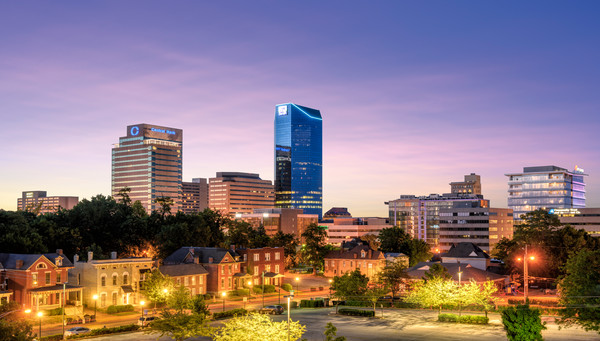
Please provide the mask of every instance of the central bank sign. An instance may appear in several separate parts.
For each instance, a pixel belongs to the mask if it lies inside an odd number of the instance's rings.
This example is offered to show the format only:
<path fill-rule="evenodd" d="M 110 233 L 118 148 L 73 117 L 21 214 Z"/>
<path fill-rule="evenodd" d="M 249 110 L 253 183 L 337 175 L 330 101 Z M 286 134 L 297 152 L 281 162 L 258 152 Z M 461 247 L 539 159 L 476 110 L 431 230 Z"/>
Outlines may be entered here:
<path fill-rule="evenodd" d="M 282 105 L 277 108 L 278 110 L 278 116 L 282 116 L 287 115 L 288 111 L 288 107 L 286 105 Z"/>

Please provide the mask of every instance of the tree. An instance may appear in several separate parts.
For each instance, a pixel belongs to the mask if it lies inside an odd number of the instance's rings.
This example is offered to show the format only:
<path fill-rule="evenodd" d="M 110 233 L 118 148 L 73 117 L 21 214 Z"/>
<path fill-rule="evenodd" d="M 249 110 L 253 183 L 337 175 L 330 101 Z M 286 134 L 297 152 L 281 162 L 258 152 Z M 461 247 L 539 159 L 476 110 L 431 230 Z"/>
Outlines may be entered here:
<path fill-rule="evenodd" d="M 196 296 L 192 298 L 191 307 L 192 313 L 197 314 L 203 315 L 205 318 L 209 316 L 210 316 L 211 313 L 208 306 L 205 301 L 203 295 L 196 295 Z"/>
<path fill-rule="evenodd" d="M 423 307 L 439 307 L 439 313 L 441 313 L 443 305 L 453 305 L 457 303 L 457 299 L 458 285 L 453 281 L 444 279 L 440 277 L 433 277 L 432 279 L 425 281 L 420 281 L 414 284 L 413 288 L 406 297 L 407 302 L 421 305 Z"/>
<path fill-rule="evenodd" d="M 384 252 L 398 252 L 403 253 L 409 257 L 409 266 L 414 266 L 420 262 L 429 260 L 432 256 L 429 245 L 425 242 L 421 240 L 413 238 L 401 228 L 394 226 L 395 227 L 386 228 L 381 230 L 378 237 L 381 244 L 379 249 Z"/>
<path fill-rule="evenodd" d="M 156 305 L 158 303 L 166 303 L 170 293 L 172 293 L 174 288 L 174 284 L 170 277 L 161 273 L 158 269 L 152 271 L 149 277 L 144 283 L 144 293 L 146 297 Z"/>
<path fill-rule="evenodd" d="M 425 281 L 430 280 L 434 278 L 441 278 L 445 280 L 451 279 L 452 277 L 446 268 L 440 264 L 437 263 L 430 266 L 429 270 L 426 271 L 423 278 Z"/>
<path fill-rule="evenodd" d="M 178 286 L 179 287 L 174 287 L 172 291 L 167 293 L 166 304 L 168 308 L 173 310 L 178 313 L 183 313 L 184 310 L 191 309 L 193 303 L 190 296 L 190 291 L 182 285 Z"/>
<path fill-rule="evenodd" d="M 32 326 L 30 323 L 21 321 L 11 321 L 4 319 L 0 319 L 0 340 L 11 341 L 32 341 L 36 339 L 36 335 L 32 330 Z"/>
<path fill-rule="evenodd" d="M 561 318 L 557 322 L 566 326 L 579 325 L 587 331 L 598 331 L 600 334 L 600 250 L 592 250 L 582 249 L 569 258 L 564 267 L 565 275 L 560 278 L 559 283 L 559 292 L 560 302 L 566 307 L 560 311 Z"/>
<path fill-rule="evenodd" d="M 507 334 L 507 338 L 511 341 L 523 341 L 528 340 L 535 341 L 539 341 L 543 340 L 541 333 L 542 330 L 546 329 L 545 323 L 542 323 L 539 310 L 534 308 L 530 308 L 528 303 L 524 305 L 518 305 L 515 307 L 509 307 L 502 311 L 502 323 Z"/>
<path fill-rule="evenodd" d="M 278 322 L 273 322 L 269 316 L 262 314 L 252 313 L 247 315 L 237 316 L 223 323 L 223 327 L 219 328 L 212 336 L 214 341 L 236 341 L 240 340 L 251 341 L 279 341 L 288 339 L 288 324 L 286 321 Z M 302 336 L 307 328 L 296 321 L 291 321 L 289 325 L 289 330 L 290 340 L 297 340 Z"/>
<path fill-rule="evenodd" d="M 152 328 L 146 331 L 146 333 L 156 333 L 160 334 L 159 338 L 163 336 L 167 335 L 173 339 L 179 341 L 192 337 L 199 336 L 209 336 L 213 331 L 213 329 L 207 325 L 207 320 L 202 314 L 188 314 L 184 312 L 172 312 L 166 308 L 162 313 L 160 318 L 151 323 Z"/>
<path fill-rule="evenodd" d="M 370 248 L 376 251 L 377 250 L 378 250 L 381 244 L 381 243 L 378 236 L 374 234 L 368 234 L 361 237 L 362 240 L 368 243 Z"/>
<path fill-rule="evenodd" d="M 373 306 L 373 311 L 375 315 L 376 309 L 376 305 L 380 297 L 381 297 L 385 295 L 389 292 L 388 289 L 381 285 L 374 285 L 370 287 L 365 291 L 364 296 L 368 302 L 369 301 Z"/>
<path fill-rule="evenodd" d="M 308 225 L 306 229 L 301 235 L 304 241 L 304 244 L 301 250 L 303 260 L 313 267 L 315 274 L 318 268 L 322 268 L 324 262 L 324 258 L 328 250 L 326 241 L 327 235 L 326 229 L 314 223 Z"/>
<path fill-rule="evenodd" d="M 334 291 L 333 296 L 339 299 L 343 299 L 356 298 L 362 297 L 367 290 L 367 287 L 369 280 L 367 276 L 361 273 L 359 269 L 355 269 L 354 271 L 348 272 L 341 276 L 335 276 L 332 283 L 331 287 Z M 338 305 L 336 303 L 336 314 Z"/>
<path fill-rule="evenodd" d="M 283 233 L 282 231 L 278 231 L 271 239 L 271 247 L 283 247 L 286 258 L 286 267 L 290 268 L 296 265 L 296 254 L 299 242 L 295 235 L 290 233 Z"/>
<path fill-rule="evenodd" d="M 498 290 L 493 281 L 487 281 L 482 284 L 479 284 L 472 280 L 459 287 L 458 294 L 458 301 L 461 306 L 466 306 L 472 304 L 483 307 L 487 318 L 488 311 L 494 308 L 497 298 L 492 295 Z"/>
<path fill-rule="evenodd" d="M 387 262 L 385 267 L 379 272 L 378 277 L 378 281 L 386 286 L 392 294 L 392 298 L 394 298 L 396 293 L 400 291 L 401 287 L 409 276 L 406 272 L 406 269 L 402 263 L 398 262 Z"/>
<path fill-rule="evenodd" d="M 324 334 L 326 338 L 326 341 L 346 341 L 346 337 L 342 336 L 336 337 L 337 335 L 337 328 L 330 322 L 328 322 L 326 326 Z"/>
<path fill-rule="evenodd" d="M 8 253 L 43 253 L 48 251 L 41 235 L 31 226 L 30 221 L 35 219 L 34 215 L 28 212 L 20 211 L 15 212 L 0 210 L 0 251 Z"/>

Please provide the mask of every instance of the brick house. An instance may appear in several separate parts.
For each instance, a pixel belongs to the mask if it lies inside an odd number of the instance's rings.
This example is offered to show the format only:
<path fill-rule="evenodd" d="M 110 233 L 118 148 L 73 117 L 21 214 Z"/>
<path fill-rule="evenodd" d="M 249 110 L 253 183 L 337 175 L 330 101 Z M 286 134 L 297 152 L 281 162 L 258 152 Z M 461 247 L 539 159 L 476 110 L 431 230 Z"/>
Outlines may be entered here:
<path fill-rule="evenodd" d="M 170 276 L 178 287 L 182 285 L 189 290 L 192 296 L 197 295 L 202 295 L 207 293 L 208 272 L 201 264 L 195 263 L 181 263 L 183 264 L 163 265 L 159 267 L 159 270 L 162 274 Z M 194 258 L 194 260 L 199 260 L 199 258 Z"/>
<path fill-rule="evenodd" d="M 361 273 L 371 278 L 372 278 L 386 266 L 386 260 L 384 252 L 372 250 L 367 243 L 359 243 L 359 245 L 355 246 L 349 250 L 343 249 L 337 251 L 333 251 L 327 254 L 324 259 L 325 266 L 324 273 L 326 277 L 342 276 L 345 272 L 353 271 L 358 268 Z"/>
<path fill-rule="evenodd" d="M 0 262 L 2 270 L 0 274 L 0 281 L 3 285 L 3 291 L 12 292 L 12 299 L 21 305 L 24 309 L 41 310 L 56 308 L 64 304 L 68 305 L 81 306 L 82 287 L 68 283 L 68 272 L 74 266 L 59 248 L 56 253 L 38 254 L 26 254 L 0 253 Z"/>
<path fill-rule="evenodd" d="M 280 247 L 264 247 L 266 248 L 244 249 L 239 249 L 235 250 L 241 257 L 243 262 L 242 271 L 252 276 L 253 285 L 260 285 L 263 281 L 263 272 L 264 274 L 264 284 L 281 285 L 284 271 L 285 271 L 285 259 L 284 248 Z"/>

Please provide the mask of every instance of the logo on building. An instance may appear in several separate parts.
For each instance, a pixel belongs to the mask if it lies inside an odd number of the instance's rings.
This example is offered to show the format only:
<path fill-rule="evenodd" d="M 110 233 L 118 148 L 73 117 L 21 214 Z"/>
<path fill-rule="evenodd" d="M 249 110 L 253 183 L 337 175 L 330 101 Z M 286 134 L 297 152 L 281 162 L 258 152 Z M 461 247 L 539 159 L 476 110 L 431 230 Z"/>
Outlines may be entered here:
<path fill-rule="evenodd" d="M 281 116 L 287 115 L 287 108 L 288 110 L 287 106 L 283 105 L 278 107 L 278 115 Z"/>
<path fill-rule="evenodd" d="M 130 133 L 133 136 L 135 136 L 139 134 L 139 127 L 135 126 L 131 128 Z"/>
<path fill-rule="evenodd" d="M 578 165 L 576 165 L 575 168 L 574 172 L 579 173 L 583 173 L 585 172 L 583 168 L 578 167 Z"/>

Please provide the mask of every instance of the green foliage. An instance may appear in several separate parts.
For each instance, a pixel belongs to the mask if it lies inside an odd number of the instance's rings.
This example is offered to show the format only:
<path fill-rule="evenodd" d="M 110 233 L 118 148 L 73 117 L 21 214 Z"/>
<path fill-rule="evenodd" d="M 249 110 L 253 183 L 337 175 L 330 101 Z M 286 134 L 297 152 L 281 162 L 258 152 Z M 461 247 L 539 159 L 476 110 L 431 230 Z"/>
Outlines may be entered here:
<path fill-rule="evenodd" d="M 420 262 L 429 260 L 432 256 L 429 245 L 425 242 L 421 240 L 413 238 L 400 227 L 394 226 L 395 227 L 386 228 L 381 230 L 378 237 L 381 243 L 380 250 L 384 252 L 399 252 L 409 256 L 409 266 L 413 266 Z"/>
<path fill-rule="evenodd" d="M 146 333 L 155 333 L 160 334 L 159 338 L 166 335 L 177 341 L 184 340 L 191 337 L 200 336 L 208 336 L 214 331 L 208 324 L 204 314 L 188 314 L 184 312 L 173 312 L 166 309 L 161 313 L 161 318 L 154 321 L 150 324 L 151 329 L 147 330 Z"/>
<path fill-rule="evenodd" d="M 104 327 L 103 328 L 91 329 L 90 333 L 78 335 L 69 336 L 68 340 L 69 339 L 86 338 L 90 336 L 94 336 L 110 334 L 128 332 L 140 330 L 140 326 L 136 324 L 125 325 L 121 326 L 108 328 Z M 62 340 L 62 334 L 59 334 L 57 340 Z"/>
<path fill-rule="evenodd" d="M 15 212 L 0 210 L 0 251 L 8 253 L 40 253 L 47 252 L 45 241 L 37 230 L 31 227 L 31 222 L 35 219 L 35 215 L 29 212 L 19 211 Z"/>
<path fill-rule="evenodd" d="M 406 268 L 403 263 L 397 262 L 387 262 L 385 267 L 382 269 L 378 275 L 378 281 L 386 286 L 387 289 L 392 292 L 392 297 L 395 297 L 395 294 L 399 291 L 401 287 L 409 277 L 406 272 Z"/>
<path fill-rule="evenodd" d="M 343 308 L 338 310 L 338 313 L 344 315 L 353 316 L 357 316 L 374 317 L 375 313 L 374 311 L 370 310 L 363 310 L 355 309 Z"/>
<path fill-rule="evenodd" d="M 106 312 L 106 313 L 110 314 L 114 314 L 124 312 L 130 312 L 134 311 L 134 309 L 133 305 L 129 305 L 131 304 L 127 305 L 111 305 L 107 307 Z"/>
<path fill-rule="evenodd" d="M 445 313 L 441 314 L 438 314 L 438 321 L 441 322 L 458 322 L 459 317 L 455 314 Z"/>
<path fill-rule="evenodd" d="M 316 272 L 316 268 L 322 268 L 324 262 L 324 258 L 329 249 L 328 249 L 326 241 L 327 235 L 325 228 L 318 225 L 318 224 L 313 223 L 308 226 L 302 234 L 302 237 L 304 241 L 304 244 L 301 250 L 302 260 L 307 264 L 311 265 Z"/>
<path fill-rule="evenodd" d="M 292 285 L 288 283 L 285 283 L 281 285 L 281 288 L 284 290 L 289 292 L 289 291 L 293 290 L 293 289 Z"/>
<path fill-rule="evenodd" d="M 460 316 L 453 314 L 438 314 L 438 322 L 449 322 L 469 324 L 488 324 L 490 319 L 485 316 L 471 315 L 464 315 Z"/>
<path fill-rule="evenodd" d="M 30 341 L 34 340 L 35 335 L 32 330 L 32 325 L 26 322 L 20 321 L 15 321 L 15 322 L 3 319 L 0 319 L 0 340 L 13 341 Z"/>
<path fill-rule="evenodd" d="M 228 321 L 224 322 L 223 327 L 219 328 L 212 336 L 214 341 L 237 341 L 241 340 L 250 341 L 279 341 L 288 339 L 288 325 L 287 321 L 278 322 L 274 322 L 268 315 L 252 313 L 245 316 L 238 316 Z M 296 340 L 300 338 L 307 328 L 296 321 L 290 321 L 289 328 L 290 340 Z"/>
<path fill-rule="evenodd" d="M 191 307 L 192 313 L 202 315 L 205 317 L 207 317 L 211 315 L 211 313 L 207 305 L 203 296 L 201 295 L 196 295 L 191 301 Z"/>
<path fill-rule="evenodd" d="M 296 254 L 299 242 L 295 235 L 290 233 L 284 233 L 279 231 L 271 238 L 270 245 L 272 247 L 283 247 L 286 260 L 286 267 L 290 268 L 297 265 L 297 259 Z"/>
<path fill-rule="evenodd" d="M 325 307 L 324 300 L 301 300 L 300 303 L 300 307 L 303 308 L 312 308 Z"/>
<path fill-rule="evenodd" d="M 410 303 L 416 303 L 423 307 L 439 307 L 440 313 L 443 306 L 447 304 L 455 304 L 457 295 L 458 285 L 453 281 L 444 279 L 440 277 L 434 277 L 427 281 L 421 281 L 414 284 L 413 288 L 406 297 L 406 301 Z"/>
<path fill-rule="evenodd" d="M 0 315 L 7 312 L 15 310 L 19 310 L 21 308 L 20 304 L 15 301 L 9 301 L 11 302 L 4 303 L 0 305 Z"/>
<path fill-rule="evenodd" d="M 245 315 L 249 313 L 246 309 L 238 308 L 236 309 L 229 310 L 222 312 L 217 312 L 213 313 L 213 317 L 215 320 L 218 319 L 227 318 L 239 315 Z"/>
<path fill-rule="evenodd" d="M 335 276 L 332 283 L 331 288 L 335 291 L 333 296 L 341 299 L 345 299 L 350 297 L 363 296 L 367 289 L 367 285 L 369 281 L 368 277 L 361 273 L 359 269 L 357 269 L 351 272 L 348 272 L 341 276 Z"/>
<path fill-rule="evenodd" d="M 154 269 L 145 281 L 144 284 L 144 294 L 149 300 L 155 304 L 160 303 L 166 303 L 169 296 L 169 293 L 173 292 L 175 286 L 172 280 L 169 276 L 162 274 L 158 269 Z"/>
<path fill-rule="evenodd" d="M 236 289 L 235 291 L 235 295 L 240 296 L 248 296 L 250 291 L 249 289 Z"/>
<path fill-rule="evenodd" d="M 263 290 L 261 286 L 257 285 L 255 286 L 253 286 L 252 289 L 254 294 L 262 294 L 263 292 Z"/>
<path fill-rule="evenodd" d="M 326 326 L 324 334 L 326 337 L 326 341 L 346 341 L 346 337 L 342 336 L 336 337 L 337 335 L 337 328 L 330 322 L 328 322 Z"/>
<path fill-rule="evenodd" d="M 44 311 L 44 316 L 55 316 L 62 315 L 63 313 L 63 308 L 59 307 L 60 308 L 56 308 L 47 310 Z"/>
<path fill-rule="evenodd" d="M 388 289 L 382 286 L 377 285 L 379 286 L 373 286 L 367 289 L 364 294 L 365 299 L 371 303 L 373 308 L 374 313 L 375 312 L 377 301 L 378 303 L 379 297 L 380 297 L 388 293 Z"/>
<path fill-rule="evenodd" d="M 172 291 L 167 294 L 167 298 L 166 303 L 168 308 L 172 309 L 180 313 L 187 309 L 192 309 L 192 300 L 190 295 L 190 291 L 182 285 L 178 287 L 175 287 Z"/>
<path fill-rule="evenodd" d="M 579 325 L 588 331 L 598 331 L 600 334 L 600 250 L 592 250 L 582 249 L 572 255 L 567 261 L 564 267 L 565 275 L 559 280 L 559 291 L 560 303 L 566 307 L 560 311 L 561 318 L 557 321 L 565 326 Z"/>
<path fill-rule="evenodd" d="M 507 338 L 511 341 L 522 341 L 529 340 L 534 341 L 543 340 L 541 333 L 542 330 L 546 329 L 545 324 L 541 322 L 540 313 L 539 309 L 530 308 L 528 304 L 514 307 L 509 307 L 502 312 L 502 323 L 507 334 Z"/>
<path fill-rule="evenodd" d="M 428 280 L 438 277 L 444 279 L 451 279 L 452 276 L 451 276 L 446 268 L 440 264 L 437 264 L 437 263 L 430 266 L 429 270 L 425 272 L 423 279 Z"/>

